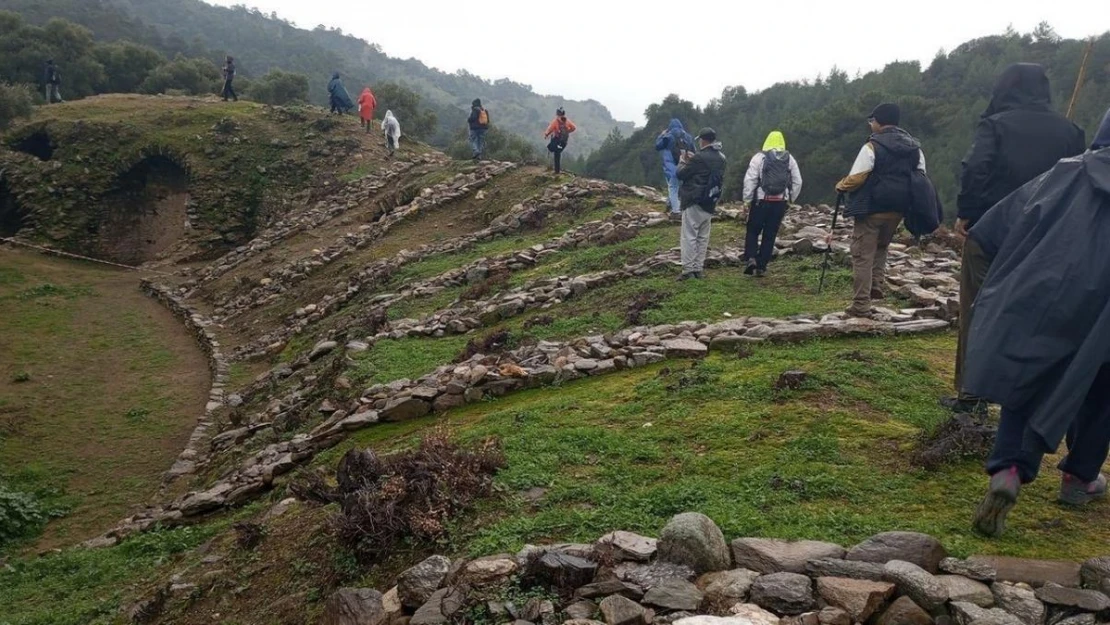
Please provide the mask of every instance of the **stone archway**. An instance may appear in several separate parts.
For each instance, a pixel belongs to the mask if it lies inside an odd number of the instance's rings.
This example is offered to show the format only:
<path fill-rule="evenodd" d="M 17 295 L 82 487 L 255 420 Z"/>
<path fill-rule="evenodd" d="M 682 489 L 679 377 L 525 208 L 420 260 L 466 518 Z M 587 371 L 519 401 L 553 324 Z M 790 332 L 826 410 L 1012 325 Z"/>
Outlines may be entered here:
<path fill-rule="evenodd" d="M 13 150 L 29 154 L 43 161 L 50 161 L 53 157 L 55 147 L 48 134 L 45 130 L 38 130 L 11 143 L 11 147 Z"/>
<path fill-rule="evenodd" d="M 185 169 L 171 158 L 163 155 L 153 155 L 142 159 L 119 177 L 117 190 L 103 197 L 102 217 L 98 230 L 101 254 L 116 261 L 131 264 L 138 264 L 155 259 L 174 245 L 184 236 L 187 226 L 187 210 L 189 198 L 188 175 Z"/>
<path fill-rule="evenodd" d="M 25 226 L 25 215 L 23 210 L 4 177 L 0 176 L 0 237 L 12 237 L 19 233 Z"/>

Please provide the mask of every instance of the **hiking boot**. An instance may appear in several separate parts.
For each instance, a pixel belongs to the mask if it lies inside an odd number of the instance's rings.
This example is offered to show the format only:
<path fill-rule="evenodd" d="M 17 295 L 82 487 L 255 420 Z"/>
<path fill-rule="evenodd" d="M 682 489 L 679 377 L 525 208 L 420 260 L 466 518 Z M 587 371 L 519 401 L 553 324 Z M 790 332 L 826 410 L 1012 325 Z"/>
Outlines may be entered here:
<path fill-rule="evenodd" d="M 668 214 L 668 220 L 671 222 L 679 223 L 682 221 L 682 217 L 681 213 L 676 212 L 672 212 Z"/>
<path fill-rule="evenodd" d="M 973 523 L 974 529 L 989 537 L 998 537 L 1004 532 L 1006 516 L 1014 506 L 1021 488 L 1021 481 L 1016 467 L 1010 467 L 992 475 L 988 491 L 976 511 Z"/>
<path fill-rule="evenodd" d="M 762 268 L 757 268 L 755 271 L 755 277 L 760 278 L 764 277 L 766 273 L 766 269 Z"/>
<path fill-rule="evenodd" d="M 697 274 L 694 272 L 690 272 L 686 273 L 682 273 L 677 279 L 679 282 L 693 279 L 697 279 Z"/>
<path fill-rule="evenodd" d="M 754 275 L 758 267 L 756 262 L 753 258 L 752 260 L 747 261 L 744 271 L 744 275 Z"/>
<path fill-rule="evenodd" d="M 699 280 L 705 279 L 705 275 L 704 272 L 699 271 L 694 273 L 694 277 Z"/>
<path fill-rule="evenodd" d="M 1094 482 L 1084 482 L 1073 475 L 1064 472 L 1058 497 L 1060 503 L 1076 506 L 1083 506 L 1096 499 L 1105 498 L 1107 490 L 1107 479 L 1101 472 Z"/>
<path fill-rule="evenodd" d="M 871 310 L 861 311 L 851 307 L 847 308 L 844 313 L 849 317 L 860 318 L 871 318 L 872 314 Z"/>
<path fill-rule="evenodd" d="M 870 299 L 875 300 L 881 300 L 885 299 L 885 293 L 881 290 L 876 288 L 872 288 L 870 292 Z"/>
<path fill-rule="evenodd" d="M 980 416 L 987 416 L 989 403 L 984 400 L 976 398 L 961 398 L 957 396 L 951 397 L 943 397 L 937 403 L 942 407 L 948 409 L 954 413 L 959 414 L 970 414 Z"/>

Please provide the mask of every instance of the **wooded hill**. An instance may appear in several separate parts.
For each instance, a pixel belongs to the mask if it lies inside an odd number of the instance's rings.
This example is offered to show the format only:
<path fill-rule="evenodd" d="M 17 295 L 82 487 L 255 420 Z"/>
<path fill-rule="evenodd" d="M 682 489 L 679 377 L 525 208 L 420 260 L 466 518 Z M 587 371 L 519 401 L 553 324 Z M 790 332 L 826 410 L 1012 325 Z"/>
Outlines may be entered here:
<path fill-rule="evenodd" d="M 452 75 L 432 68 L 415 59 L 403 60 L 387 56 L 378 46 L 339 31 L 318 26 L 313 30 L 301 29 L 273 14 L 267 15 L 255 9 L 214 7 L 198 0 L 0 0 L 0 10 L 16 11 L 32 24 L 44 24 L 53 17 L 68 20 L 91 29 L 98 41 L 129 41 L 148 46 L 171 58 L 178 54 L 220 62 L 225 54 L 235 55 L 242 78 L 257 78 L 274 69 L 306 74 L 311 80 L 310 98 L 321 105 L 327 98 L 325 87 L 333 71 L 343 73 L 348 90 L 357 95 L 364 84 L 395 82 L 410 88 L 422 97 L 421 106 L 436 114 L 437 124 L 428 139 L 440 146 L 448 145 L 465 123 L 471 100 L 478 97 L 495 113 L 494 123 L 504 131 L 529 138 L 534 146 L 558 106 L 565 106 L 579 125 L 575 146 L 584 153 L 597 148 L 614 127 L 630 133 L 633 123 L 615 121 L 606 107 L 592 100 L 582 102 L 534 93 L 530 86 L 505 79 L 490 81 L 463 71 Z M 33 71 L 40 72 L 43 59 L 38 59 Z"/>
<path fill-rule="evenodd" d="M 740 200 L 743 176 L 751 156 L 760 149 L 769 130 L 780 129 L 785 133 L 788 149 L 798 159 L 805 181 L 801 202 L 834 201 L 834 183 L 846 174 L 868 131 L 865 119 L 877 103 L 894 100 L 902 106 L 902 125 L 921 140 L 932 178 L 937 185 L 949 214 L 954 214 L 961 160 L 970 146 L 977 120 L 987 105 L 997 76 L 1008 65 L 1017 61 L 1045 64 L 1052 82 L 1054 106 L 1062 112 L 1067 109 L 1088 42 L 1060 38 L 1045 24 L 1031 34 L 1008 33 L 969 41 L 946 53 L 942 51 L 924 71 L 918 62 L 895 62 L 878 71 L 851 78 L 845 72 L 835 69 L 817 80 L 781 83 L 758 93 L 750 93 L 740 86 L 726 88 L 721 96 L 702 108 L 673 95 L 647 109 L 648 126 L 628 136 L 616 132 L 589 158 L 586 171 L 589 175 L 632 184 L 663 184 L 660 157 L 654 150 L 654 140 L 672 117 L 679 117 L 692 132 L 703 126 L 713 126 L 722 140 L 730 165 L 726 179 L 726 197 Z M 1096 39 L 1072 118 L 1091 135 L 1110 102 L 1110 32 Z"/>

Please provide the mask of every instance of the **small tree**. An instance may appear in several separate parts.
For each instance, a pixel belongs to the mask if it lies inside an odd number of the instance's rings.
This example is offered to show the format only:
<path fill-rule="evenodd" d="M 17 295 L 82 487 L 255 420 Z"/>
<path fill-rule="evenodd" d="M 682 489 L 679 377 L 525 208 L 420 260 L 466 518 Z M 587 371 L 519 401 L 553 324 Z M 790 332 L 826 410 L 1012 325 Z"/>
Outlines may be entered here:
<path fill-rule="evenodd" d="M 219 70 L 212 62 L 205 59 L 186 58 L 180 55 L 173 60 L 152 70 L 140 87 L 141 92 L 151 94 L 165 93 L 169 90 L 178 90 L 190 95 L 197 95 L 215 92 L 221 79 Z"/>
<path fill-rule="evenodd" d="M 32 114 L 34 98 L 31 88 L 26 85 L 13 85 L 5 83 L 0 83 L 0 130 L 5 130 L 10 127 L 15 120 L 28 117 Z"/>
<path fill-rule="evenodd" d="M 249 98 L 262 103 L 274 105 L 307 102 L 309 97 L 309 79 L 307 75 L 274 69 L 251 84 L 247 94 Z"/>
<path fill-rule="evenodd" d="M 93 55 L 104 66 L 105 83 L 97 86 L 100 93 L 132 93 L 138 90 L 153 70 L 167 61 L 157 50 L 125 41 L 97 46 Z"/>
<path fill-rule="evenodd" d="M 386 82 L 373 87 L 379 111 L 391 110 L 399 121 L 405 135 L 418 139 L 426 138 L 435 131 L 438 119 L 434 112 L 425 110 L 421 107 L 421 96 L 401 84 Z"/>

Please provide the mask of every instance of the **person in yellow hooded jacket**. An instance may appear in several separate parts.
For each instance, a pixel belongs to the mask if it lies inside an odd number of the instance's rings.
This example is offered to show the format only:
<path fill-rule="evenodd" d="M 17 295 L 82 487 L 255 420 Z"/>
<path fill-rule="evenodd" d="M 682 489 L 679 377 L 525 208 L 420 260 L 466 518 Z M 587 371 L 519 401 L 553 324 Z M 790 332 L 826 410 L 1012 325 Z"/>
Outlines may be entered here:
<path fill-rule="evenodd" d="M 749 208 L 744 256 L 746 263 L 745 274 L 760 277 L 764 275 L 773 253 L 778 232 L 789 204 L 797 199 L 800 194 L 803 182 L 799 166 L 786 149 L 785 138 L 781 131 L 776 130 L 769 133 L 761 151 L 754 155 L 750 162 L 744 181 L 743 197 Z"/>

